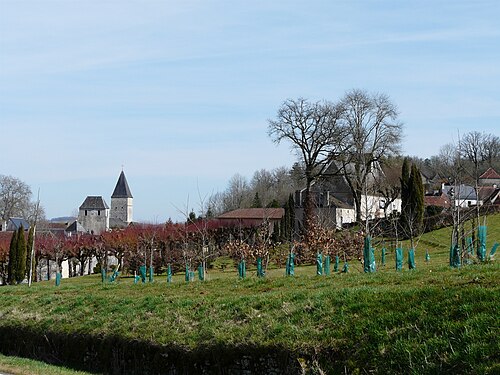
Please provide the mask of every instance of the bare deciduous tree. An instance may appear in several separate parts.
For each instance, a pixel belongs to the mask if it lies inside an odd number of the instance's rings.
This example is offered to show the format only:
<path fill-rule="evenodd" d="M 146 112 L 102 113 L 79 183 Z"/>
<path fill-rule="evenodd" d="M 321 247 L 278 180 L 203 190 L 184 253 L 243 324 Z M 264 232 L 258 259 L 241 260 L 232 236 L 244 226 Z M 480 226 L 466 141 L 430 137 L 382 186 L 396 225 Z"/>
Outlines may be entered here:
<path fill-rule="evenodd" d="M 370 94 L 362 90 L 355 89 L 346 93 L 341 102 L 343 117 L 348 129 L 348 147 L 344 157 L 344 172 L 355 201 L 357 221 L 362 221 L 361 202 L 362 196 L 367 188 L 368 178 L 373 172 L 374 167 L 382 158 L 399 153 L 402 135 L 402 123 L 398 121 L 398 111 L 396 106 L 392 103 L 387 95 L 381 94 Z M 345 168 L 350 163 L 354 168 Z"/>
<path fill-rule="evenodd" d="M 342 108 L 334 104 L 317 102 L 312 103 L 305 99 L 301 98 L 294 100 L 290 99 L 285 101 L 278 110 L 276 119 L 269 121 L 268 134 L 277 145 L 284 140 L 288 141 L 295 152 L 304 168 L 306 188 L 304 224 L 306 230 L 313 217 L 313 209 L 310 194 L 310 188 L 313 181 L 324 173 L 330 161 L 338 157 L 343 149 L 343 140 L 345 136 L 345 130 L 341 122 Z"/>
<path fill-rule="evenodd" d="M 32 193 L 30 187 L 25 183 L 15 177 L 0 175 L 0 215 L 2 220 L 6 220 L 14 216 L 20 216 L 27 211 L 30 206 L 30 201 Z"/>

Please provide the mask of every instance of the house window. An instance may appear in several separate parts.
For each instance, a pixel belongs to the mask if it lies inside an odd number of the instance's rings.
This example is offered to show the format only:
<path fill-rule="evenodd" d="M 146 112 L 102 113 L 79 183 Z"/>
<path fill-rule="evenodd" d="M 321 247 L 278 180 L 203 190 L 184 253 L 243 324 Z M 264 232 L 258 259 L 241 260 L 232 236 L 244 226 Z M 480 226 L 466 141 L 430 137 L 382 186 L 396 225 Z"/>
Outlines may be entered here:
<path fill-rule="evenodd" d="M 100 216 L 100 210 L 98 210 L 98 216 Z"/>
<path fill-rule="evenodd" d="M 85 210 L 85 216 L 89 215 L 88 214 L 87 210 Z"/>
<path fill-rule="evenodd" d="M 379 207 L 380 209 L 384 209 L 385 207 L 385 200 L 381 199 L 379 202 Z"/>

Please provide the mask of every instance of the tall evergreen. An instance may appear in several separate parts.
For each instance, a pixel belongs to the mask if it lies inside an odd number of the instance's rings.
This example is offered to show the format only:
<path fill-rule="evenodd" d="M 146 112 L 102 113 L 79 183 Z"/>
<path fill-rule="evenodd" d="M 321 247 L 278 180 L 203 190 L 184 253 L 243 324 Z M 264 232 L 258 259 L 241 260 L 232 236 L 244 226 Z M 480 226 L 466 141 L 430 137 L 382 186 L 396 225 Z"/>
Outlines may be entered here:
<path fill-rule="evenodd" d="M 27 249 L 23 226 L 21 225 L 18 231 L 17 238 L 17 265 L 16 269 L 14 273 L 16 283 L 19 283 L 23 281 L 26 275 L 27 250 Z"/>
<path fill-rule="evenodd" d="M 400 182 L 401 186 L 401 199 L 402 203 L 401 210 L 400 224 L 402 229 L 406 234 L 408 226 L 408 213 L 410 209 L 409 196 L 410 172 L 410 167 L 408 158 L 404 158 L 402 166 L 402 170 Z"/>
<path fill-rule="evenodd" d="M 421 174 L 419 168 L 414 164 L 410 165 L 407 158 L 405 158 L 402 166 L 401 187 L 402 210 L 401 211 L 401 227 L 406 237 L 410 238 L 411 242 L 411 247 L 413 247 L 413 239 L 421 233 L 423 225 L 424 207 L 424 191 Z"/>
<path fill-rule="evenodd" d="M 32 250 L 33 246 L 34 238 L 34 226 L 31 226 L 28 233 L 27 246 L 27 256 L 26 269 L 27 275 L 29 278 L 30 267 L 30 263 L 34 264 L 33 265 L 33 272 L 35 269 L 35 259 L 31 259 Z"/>
<path fill-rule="evenodd" d="M 252 204 L 252 208 L 259 208 L 263 207 L 262 203 L 259 196 L 258 192 L 256 192 L 254 196 L 253 202 Z"/>
<path fill-rule="evenodd" d="M 288 203 L 290 212 L 289 217 L 289 240 L 292 240 L 293 234 L 295 230 L 295 204 L 294 199 L 292 194 L 289 194 L 289 196 Z"/>
<path fill-rule="evenodd" d="M 15 272 L 17 268 L 17 231 L 14 231 L 12 236 L 11 239 L 9 251 L 8 275 L 8 283 L 10 284 L 14 284 L 15 280 Z"/>
<path fill-rule="evenodd" d="M 289 198 L 284 207 L 285 210 L 284 215 L 281 221 L 282 235 L 282 239 L 284 242 L 291 241 L 294 229 L 295 215 L 294 208 L 295 210 L 294 202 L 292 193 L 291 195 L 290 193 Z"/>
<path fill-rule="evenodd" d="M 414 163 L 411 168 L 410 185 L 411 189 L 410 191 L 411 197 L 412 215 L 412 219 L 413 227 L 412 234 L 415 236 L 420 234 L 423 228 L 424 206 L 424 191 L 421 174 L 419 169 Z"/>

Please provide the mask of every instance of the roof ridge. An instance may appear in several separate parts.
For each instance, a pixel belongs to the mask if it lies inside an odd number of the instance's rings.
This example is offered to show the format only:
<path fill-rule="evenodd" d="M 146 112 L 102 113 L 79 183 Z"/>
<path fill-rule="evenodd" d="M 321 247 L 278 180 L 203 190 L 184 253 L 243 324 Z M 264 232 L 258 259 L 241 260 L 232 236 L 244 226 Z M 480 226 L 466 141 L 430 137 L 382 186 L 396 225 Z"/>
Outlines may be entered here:
<path fill-rule="evenodd" d="M 123 170 L 122 170 L 119 177 L 111 198 L 133 198 L 126 178 Z"/>

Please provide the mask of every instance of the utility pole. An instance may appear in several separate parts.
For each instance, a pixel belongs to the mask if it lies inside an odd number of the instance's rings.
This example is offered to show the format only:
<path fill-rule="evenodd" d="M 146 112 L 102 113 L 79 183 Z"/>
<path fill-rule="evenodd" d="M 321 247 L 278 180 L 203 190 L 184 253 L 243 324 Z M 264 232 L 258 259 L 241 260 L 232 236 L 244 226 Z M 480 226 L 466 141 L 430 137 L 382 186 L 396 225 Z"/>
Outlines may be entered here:
<path fill-rule="evenodd" d="M 38 216 L 39 207 L 40 201 L 39 197 L 40 195 L 40 189 L 38 189 L 37 203 L 35 213 L 35 218 L 33 226 L 33 240 L 31 245 L 30 263 L 30 267 L 28 279 L 28 285 L 30 288 L 32 283 L 33 265 L 35 250 L 35 245 L 36 227 Z"/>

